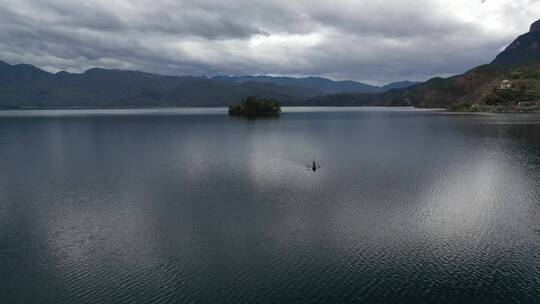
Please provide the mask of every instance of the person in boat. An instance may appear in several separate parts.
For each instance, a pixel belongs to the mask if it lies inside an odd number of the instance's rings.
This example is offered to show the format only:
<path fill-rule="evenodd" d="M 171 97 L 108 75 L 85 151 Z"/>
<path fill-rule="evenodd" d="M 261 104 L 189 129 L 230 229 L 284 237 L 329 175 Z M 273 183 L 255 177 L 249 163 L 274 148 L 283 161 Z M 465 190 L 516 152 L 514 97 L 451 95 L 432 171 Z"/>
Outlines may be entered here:
<path fill-rule="evenodd" d="M 313 172 L 317 172 L 315 171 L 321 167 L 317 165 L 315 161 L 312 162 L 312 167 L 311 165 Z"/>

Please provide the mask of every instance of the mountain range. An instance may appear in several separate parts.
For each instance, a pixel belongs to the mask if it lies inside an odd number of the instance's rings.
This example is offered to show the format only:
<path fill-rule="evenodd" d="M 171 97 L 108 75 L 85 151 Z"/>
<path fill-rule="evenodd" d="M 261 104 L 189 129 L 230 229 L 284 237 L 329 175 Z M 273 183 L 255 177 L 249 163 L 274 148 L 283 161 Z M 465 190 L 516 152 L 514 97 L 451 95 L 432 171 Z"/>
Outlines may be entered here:
<path fill-rule="evenodd" d="M 0 108 L 67 108 L 78 107 L 82 108 L 137 107 L 149 107 L 226 106 L 248 96 L 254 96 L 277 99 L 285 105 L 307 105 L 307 101 L 315 97 L 333 93 L 351 92 L 378 93 L 393 87 L 403 87 L 414 84 L 410 82 L 393 83 L 385 87 L 377 87 L 353 81 L 334 81 L 329 79 L 313 77 L 303 78 L 257 76 L 229 77 L 224 76 L 211 78 L 187 76 L 166 76 L 134 71 L 110 70 L 95 68 L 79 74 L 66 72 L 50 73 L 28 64 L 13 65 L 0 61 Z"/>
<path fill-rule="evenodd" d="M 324 94 L 355 93 L 381 93 L 393 89 L 404 88 L 421 83 L 408 81 L 394 82 L 384 86 L 375 86 L 355 81 L 348 80 L 342 81 L 336 81 L 325 78 L 317 77 L 296 78 L 290 77 L 253 76 L 216 76 L 211 79 L 222 81 L 229 83 L 239 84 L 248 82 L 273 83 L 280 85 L 301 87 L 306 88 L 320 92 Z"/>
<path fill-rule="evenodd" d="M 62 72 L 54 74 L 43 71 L 33 66 L 24 64 L 18 65 L 9 65 L 3 62 L 0 66 L 0 106 L 6 108 L 50 108 L 73 107 L 144 107 L 223 106 L 251 95 L 273 98 L 283 101 L 288 104 L 294 104 L 304 99 L 315 96 L 321 93 L 298 87 L 282 86 L 270 83 L 262 83 L 250 82 L 235 85 L 200 77 L 192 77 L 162 76 L 140 72 L 96 69 L 92 69 L 80 74 Z"/>
<path fill-rule="evenodd" d="M 187 76 L 166 76 L 134 71 L 109 70 L 96 68 L 79 74 L 66 72 L 50 73 L 28 64 L 13 65 L 0 61 L 0 108 L 14 109 L 19 108 L 79 108 L 146 107 L 226 106 L 248 96 L 277 99 L 285 106 L 356 106 L 367 105 L 390 106 L 410 106 L 432 108 L 449 107 L 456 104 L 465 105 L 494 105 L 540 100 L 540 20 L 531 25 L 530 31 L 520 36 L 513 42 L 489 64 L 474 68 L 464 74 L 446 78 L 434 78 L 422 83 L 403 81 L 380 87 L 353 81 L 338 81 L 317 77 L 300 78 L 261 76 L 218 76 L 211 78 Z M 514 86 L 512 90 L 501 91 L 496 89 L 503 79 L 511 79 Z"/>

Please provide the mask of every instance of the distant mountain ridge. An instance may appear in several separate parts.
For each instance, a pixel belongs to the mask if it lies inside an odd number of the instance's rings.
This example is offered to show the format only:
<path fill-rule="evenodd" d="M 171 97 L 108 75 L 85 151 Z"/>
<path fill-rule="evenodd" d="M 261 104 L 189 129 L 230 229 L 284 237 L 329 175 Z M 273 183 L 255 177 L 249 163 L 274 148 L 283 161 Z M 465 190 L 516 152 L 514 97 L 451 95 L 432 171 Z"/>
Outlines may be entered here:
<path fill-rule="evenodd" d="M 357 93 L 381 93 L 393 89 L 404 88 L 420 83 L 418 82 L 405 81 L 395 82 L 381 87 L 367 84 L 360 82 L 348 80 L 342 81 L 337 81 L 320 77 L 307 77 L 303 78 L 285 77 L 261 76 L 216 76 L 211 79 L 238 84 L 246 82 L 252 82 L 273 83 L 281 85 L 295 86 L 307 88 L 320 91 L 324 94 Z"/>
<path fill-rule="evenodd" d="M 325 78 L 317 77 L 296 78 L 290 77 L 255 76 L 216 76 L 211 79 L 232 83 L 240 84 L 246 82 L 274 83 L 276 84 L 303 87 L 320 91 L 324 94 L 331 94 L 347 92 L 356 93 L 378 93 L 384 91 L 379 87 L 370 85 L 359 82 L 347 80 L 348 81 L 336 81 Z"/>
<path fill-rule="evenodd" d="M 13 65 L 0 61 L 0 108 L 65 108 L 80 107 L 84 108 L 101 107 L 146 107 L 227 106 L 249 96 L 278 99 L 284 105 L 308 105 L 307 100 L 312 105 L 325 105 L 334 104 L 314 103 L 312 98 L 328 94 L 328 92 L 355 92 L 368 93 L 383 92 L 382 88 L 351 81 L 336 81 L 318 77 L 300 78 L 282 77 L 248 76 L 242 78 L 226 77 L 216 77 L 212 78 L 188 76 L 165 76 L 135 71 L 110 70 L 98 68 L 90 69 L 83 73 L 71 73 L 63 71 L 55 74 L 44 71 L 34 66 L 26 64 Z"/>
<path fill-rule="evenodd" d="M 248 82 L 240 84 L 229 84 L 201 77 L 185 76 L 164 76 L 134 71 L 128 71 L 110 70 L 95 68 L 80 74 L 64 72 L 53 74 L 26 64 L 12 65 L 0 63 L 0 108 L 65 108 L 74 107 L 163 107 L 204 106 L 226 106 L 250 95 L 277 99 L 288 105 L 295 105 L 308 98 L 323 94 L 319 91 L 309 90 L 299 87 L 278 85 L 271 83 L 264 83 Z"/>
<path fill-rule="evenodd" d="M 387 85 L 381 87 L 385 92 L 388 91 L 396 89 L 402 89 L 414 86 L 420 84 L 421 82 L 402 81 L 398 82 L 394 82 Z"/>

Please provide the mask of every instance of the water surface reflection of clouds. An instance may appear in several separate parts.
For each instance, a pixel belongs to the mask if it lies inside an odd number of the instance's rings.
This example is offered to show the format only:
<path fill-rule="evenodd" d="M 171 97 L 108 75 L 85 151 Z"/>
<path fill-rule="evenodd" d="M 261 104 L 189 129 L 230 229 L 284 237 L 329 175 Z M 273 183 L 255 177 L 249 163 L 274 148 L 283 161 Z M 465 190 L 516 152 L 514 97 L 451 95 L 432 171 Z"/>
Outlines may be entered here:
<path fill-rule="evenodd" d="M 0 118 L 0 164 L 5 174 L 0 175 L 0 264 L 2 285 L 26 286 L 24 290 L 10 287 L 8 296 L 23 298 L 39 295 L 51 304 L 89 299 L 126 303 L 142 299 L 146 301 L 200 302 L 253 302 L 262 299 L 291 303 L 300 295 L 310 302 L 368 302 L 382 299 L 391 302 L 406 295 L 419 303 L 429 298 L 439 301 L 465 293 L 470 299 L 520 299 L 524 302 L 540 296 L 537 289 L 540 243 L 540 148 L 538 124 L 528 123 L 532 117 L 444 115 L 414 110 L 358 110 L 349 112 L 290 112 L 278 119 L 249 121 L 221 115 L 110 115 Z M 316 174 L 305 167 L 314 159 L 323 166 Z"/>

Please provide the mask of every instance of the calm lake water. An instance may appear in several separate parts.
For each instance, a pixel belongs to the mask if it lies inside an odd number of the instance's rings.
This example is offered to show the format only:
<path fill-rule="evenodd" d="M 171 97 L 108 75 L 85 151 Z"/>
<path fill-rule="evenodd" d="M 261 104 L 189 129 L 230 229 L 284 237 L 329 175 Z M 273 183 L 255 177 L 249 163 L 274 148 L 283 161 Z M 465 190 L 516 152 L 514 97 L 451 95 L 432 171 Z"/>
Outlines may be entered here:
<path fill-rule="evenodd" d="M 453 115 L 437 111 L 361 108 L 289 108 L 279 119 L 246 120 L 228 117 L 222 109 L 45 111 L 0 111 L 0 303 L 416 303 L 540 303 L 540 115 Z M 315 159 L 322 167 L 316 174 L 306 168 Z"/>

